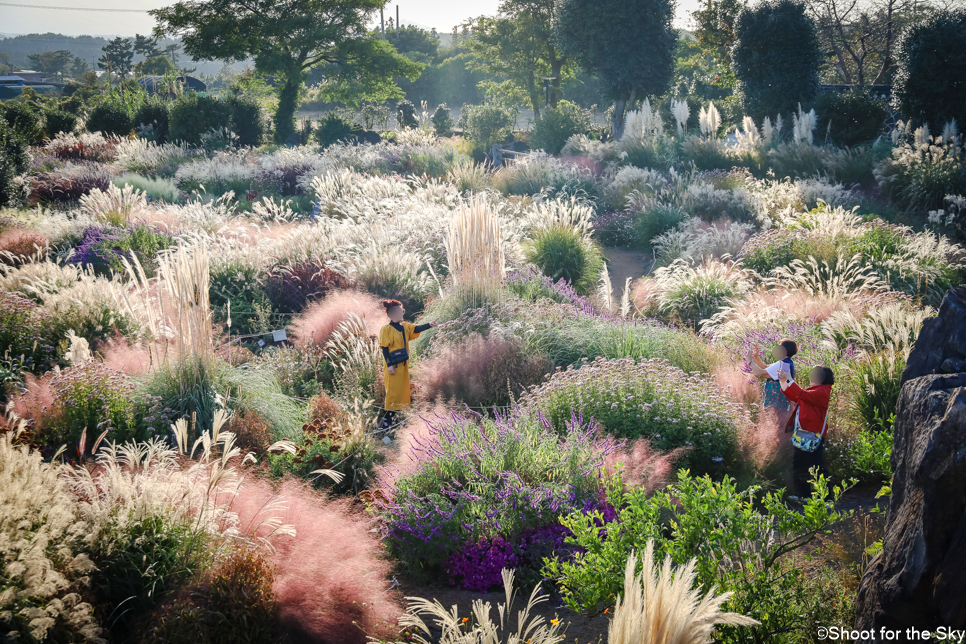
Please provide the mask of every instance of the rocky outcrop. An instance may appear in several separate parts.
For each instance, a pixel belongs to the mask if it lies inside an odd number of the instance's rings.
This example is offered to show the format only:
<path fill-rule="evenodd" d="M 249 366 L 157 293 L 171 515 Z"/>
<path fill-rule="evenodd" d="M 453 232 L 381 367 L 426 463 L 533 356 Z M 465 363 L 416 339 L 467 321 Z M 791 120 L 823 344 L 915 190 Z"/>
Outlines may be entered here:
<path fill-rule="evenodd" d="M 856 630 L 870 630 L 877 636 L 865 642 L 877 642 L 882 628 L 903 630 L 912 627 L 935 630 L 942 626 L 966 630 L 966 352 L 966 288 L 948 291 L 937 318 L 925 322 L 902 376 L 903 383 L 897 408 L 892 458 L 893 473 L 892 490 L 881 554 L 872 562 L 861 581 L 857 597 Z"/>

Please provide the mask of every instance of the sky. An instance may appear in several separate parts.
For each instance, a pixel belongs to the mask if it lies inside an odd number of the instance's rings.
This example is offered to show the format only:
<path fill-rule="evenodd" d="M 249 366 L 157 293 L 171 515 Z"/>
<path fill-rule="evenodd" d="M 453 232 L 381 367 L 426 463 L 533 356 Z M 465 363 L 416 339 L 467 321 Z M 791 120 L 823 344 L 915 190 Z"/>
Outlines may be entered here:
<path fill-rule="evenodd" d="M 154 27 L 154 20 L 147 13 L 109 12 L 28 8 L 8 4 L 80 8 L 143 10 L 159 8 L 171 3 L 164 0 L 0 0 L 0 32 L 4 35 L 53 32 L 67 35 L 122 36 L 129 37 L 137 33 L 148 34 Z M 395 16 L 395 8 L 398 3 L 402 24 L 414 24 L 427 28 L 435 27 L 442 32 L 447 32 L 467 18 L 495 13 L 500 0 L 402 0 L 387 5 L 386 17 Z M 699 0 L 678 0 L 676 26 L 685 27 L 689 22 L 688 16 Z"/>

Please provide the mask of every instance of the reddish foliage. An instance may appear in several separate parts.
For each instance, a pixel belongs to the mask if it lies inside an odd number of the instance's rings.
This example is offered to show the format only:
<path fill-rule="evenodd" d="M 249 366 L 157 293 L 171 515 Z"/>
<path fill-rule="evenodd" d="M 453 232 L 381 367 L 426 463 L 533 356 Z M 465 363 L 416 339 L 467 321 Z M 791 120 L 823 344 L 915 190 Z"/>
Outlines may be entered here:
<path fill-rule="evenodd" d="M 369 293 L 352 290 L 343 290 L 330 293 L 323 300 L 309 305 L 301 315 L 294 319 L 291 326 L 297 342 L 301 344 L 315 343 L 323 346 L 339 323 L 347 319 L 350 313 L 354 313 L 364 320 L 370 334 L 377 335 L 388 320 L 378 298 Z"/>
<path fill-rule="evenodd" d="M 64 203 L 78 201 L 80 197 L 89 193 L 94 187 L 104 191 L 108 190 L 113 175 L 106 165 L 94 162 L 70 164 L 62 168 L 39 174 L 32 180 L 29 197 L 29 205 L 33 206 L 42 203 Z"/>
<path fill-rule="evenodd" d="M 38 261 L 46 261 L 49 244 L 48 239 L 42 234 L 29 230 L 14 228 L 0 231 L 0 262 L 9 266 L 18 266 L 26 263 L 36 257 Z"/>
<path fill-rule="evenodd" d="M 263 455 L 272 442 L 266 419 L 253 409 L 245 411 L 235 411 L 230 417 L 224 429 L 235 434 L 237 446 L 244 452 L 253 452 L 258 455 Z"/>
<path fill-rule="evenodd" d="M 274 497 L 281 496 L 285 510 L 276 511 L 284 524 L 295 525 L 297 537 L 277 536 L 271 539 L 276 552 L 272 559 L 276 569 L 275 588 L 282 625 L 296 641 L 325 642 L 329 644 L 364 644 L 367 635 L 391 637 L 398 633 L 397 620 L 403 610 L 395 593 L 389 592 L 388 578 L 392 564 L 381 557 L 382 546 L 370 529 L 367 519 L 354 507 L 351 499 L 331 500 L 305 487 L 301 481 L 286 480 L 277 495 L 269 481 L 251 480 L 244 484 L 234 506 L 240 517 L 242 530 L 249 532 L 264 519 L 258 515 Z"/>
<path fill-rule="evenodd" d="M 350 284 L 348 279 L 340 273 L 315 260 L 308 260 L 294 265 L 274 267 L 265 280 L 264 287 L 267 295 L 275 308 L 282 313 L 300 313 L 309 302 L 319 300 L 332 290 L 349 288 Z"/>
<path fill-rule="evenodd" d="M 308 416 L 310 421 L 320 420 L 328 424 L 334 419 L 342 415 L 343 411 L 338 403 L 333 401 L 324 391 L 309 400 Z"/>

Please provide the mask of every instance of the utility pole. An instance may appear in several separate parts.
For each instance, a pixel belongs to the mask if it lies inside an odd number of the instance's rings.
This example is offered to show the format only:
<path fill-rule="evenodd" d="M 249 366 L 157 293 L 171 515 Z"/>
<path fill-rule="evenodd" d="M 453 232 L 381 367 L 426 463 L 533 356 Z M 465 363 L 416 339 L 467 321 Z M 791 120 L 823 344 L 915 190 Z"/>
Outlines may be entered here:
<path fill-rule="evenodd" d="M 384 11 L 383 7 L 380 7 L 380 12 L 381 32 L 381 36 L 382 40 L 385 40 L 385 28 Z"/>
<path fill-rule="evenodd" d="M 397 3 L 396 8 L 396 18 L 395 31 L 397 39 L 397 43 L 398 42 L 399 30 L 399 6 Z"/>

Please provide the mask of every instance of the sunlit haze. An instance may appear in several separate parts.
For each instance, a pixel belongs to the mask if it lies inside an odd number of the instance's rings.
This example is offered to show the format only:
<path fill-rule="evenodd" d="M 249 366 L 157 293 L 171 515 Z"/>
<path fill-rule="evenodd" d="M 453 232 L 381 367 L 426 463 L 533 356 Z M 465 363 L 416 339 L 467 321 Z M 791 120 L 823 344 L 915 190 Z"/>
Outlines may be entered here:
<path fill-rule="evenodd" d="M 148 33 L 154 26 L 154 21 L 148 14 L 32 8 L 6 5 L 7 0 L 0 0 L 0 34 L 4 35 L 53 32 L 68 35 L 119 35 L 129 37 L 137 33 Z M 387 5 L 385 17 L 394 16 L 398 4 L 402 24 L 413 24 L 447 33 L 468 17 L 495 13 L 500 0 L 476 0 L 472 2 L 455 2 L 451 0 L 409 0 Z M 148 10 L 165 6 L 165 2 L 157 0 L 24 0 L 10 1 L 14 4 L 27 4 L 41 6 L 135 10 L 139 9 Z M 676 26 L 683 27 L 688 25 L 690 11 L 697 7 L 697 0 L 686 0 L 678 4 Z"/>

